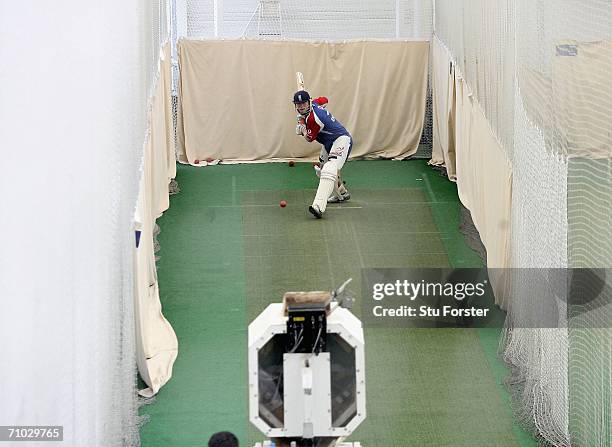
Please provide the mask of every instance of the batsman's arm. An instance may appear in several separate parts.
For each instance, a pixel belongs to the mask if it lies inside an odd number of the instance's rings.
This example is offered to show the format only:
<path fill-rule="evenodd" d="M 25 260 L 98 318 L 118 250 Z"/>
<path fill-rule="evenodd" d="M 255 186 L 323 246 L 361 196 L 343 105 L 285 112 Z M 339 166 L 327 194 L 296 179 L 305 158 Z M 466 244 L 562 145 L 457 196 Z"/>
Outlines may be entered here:
<path fill-rule="evenodd" d="M 312 102 L 317 105 L 323 108 L 327 108 L 325 107 L 327 106 L 329 101 L 327 97 L 321 96 L 322 97 L 315 98 Z"/>

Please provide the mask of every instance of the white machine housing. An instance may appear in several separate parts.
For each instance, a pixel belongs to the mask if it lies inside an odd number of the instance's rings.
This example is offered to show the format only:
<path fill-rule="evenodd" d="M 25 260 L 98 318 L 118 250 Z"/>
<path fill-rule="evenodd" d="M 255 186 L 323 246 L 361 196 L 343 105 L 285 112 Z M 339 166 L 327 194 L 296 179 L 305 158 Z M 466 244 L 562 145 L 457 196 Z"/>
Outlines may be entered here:
<path fill-rule="evenodd" d="M 327 317 L 327 336 L 336 334 L 354 351 L 355 379 L 354 398 L 352 391 L 350 398 L 355 400 L 352 412 L 353 417 L 341 427 L 332 427 L 331 405 L 334 398 L 340 399 L 350 394 L 343 391 L 344 396 L 334 396 L 330 386 L 330 352 L 322 352 L 317 355 L 313 354 L 283 353 L 284 421 L 282 427 L 271 426 L 260 413 L 260 378 L 259 351 L 278 334 L 287 334 L 287 318 L 284 314 L 284 307 L 282 303 L 272 303 L 249 325 L 248 332 L 249 413 L 250 421 L 264 434 L 270 438 L 335 438 L 339 440 L 351 434 L 366 417 L 364 337 L 361 321 L 346 308 L 336 307 Z M 338 444 L 336 445 L 358 446 L 360 444 Z"/>

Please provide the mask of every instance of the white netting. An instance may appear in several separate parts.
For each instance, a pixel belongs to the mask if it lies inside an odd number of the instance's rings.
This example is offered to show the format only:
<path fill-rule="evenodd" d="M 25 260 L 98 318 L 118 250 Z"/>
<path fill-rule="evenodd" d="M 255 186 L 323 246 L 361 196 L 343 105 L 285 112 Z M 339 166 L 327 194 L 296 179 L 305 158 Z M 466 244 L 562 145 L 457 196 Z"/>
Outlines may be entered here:
<path fill-rule="evenodd" d="M 612 9 L 606 0 L 477 0 L 437 0 L 435 33 L 449 49 L 512 163 L 513 181 L 512 214 L 512 262 L 515 267 L 605 267 L 612 265 L 612 168 L 612 136 L 609 118 L 612 114 L 612 91 L 608 77 L 612 69 Z M 570 445 L 591 446 L 610 445 L 612 438 L 611 366 L 612 337 L 609 329 L 578 329 L 571 320 L 568 329 L 527 329 L 522 327 L 539 305 L 538 299 L 551 294 L 550 290 L 535 290 L 524 274 L 519 271 L 514 274 L 512 303 L 503 344 L 503 356 L 513 369 L 509 382 L 519 418 L 534 430 L 544 442 L 561 446 Z M 611 327 L 609 306 L 582 317 L 581 326 L 597 323 L 599 327 Z M 567 318 L 562 316 L 561 323 L 568 324 Z"/>
<path fill-rule="evenodd" d="M 514 54 L 512 22 L 512 0 L 474 0 L 469 2 L 453 0 L 436 0 L 436 34 L 449 49 L 473 93 L 477 98 L 487 117 L 493 130 L 507 152 L 512 150 L 514 137 L 512 123 L 514 96 L 513 82 L 514 70 Z"/>
<path fill-rule="evenodd" d="M 538 301 L 554 302 L 549 290 L 541 287 L 547 281 L 533 282 L 533 277 L 517 270 L 514 275 L 512 302 L 503 351 L 503 357 L 513 370 L 508 382 L 513 393 L 515 409 L 523 423 L 554 445 L 565 445 L 568 437 L 568 386 L 567 375 L 568 337 L 566 329 L 540 329 L 524 327 L 534 310 L 552 311 L 535 307 Z M 546 150 L 545 138 L 539 129 L 530 124 L 522 104 L 522 100 L 517 91 L 515 117 L 515 148 L 513 152 L 512 249 L 514 266 L 524 268 L 567 267 L 567 160 Z"/>
<path fill-rule="evenodd" d="M 381 38 L 419 38 L 430 39 L 432 31 L 432 2 L 422 0 L 404 0 L 400 1 L 390 0 L 350 0 L 331 2 L 324 0 L 315 0 L 308 2 L 295 1 L 262 0 L 257 3 L 257 8 L 244 29 L 243 35 L 247 37 L 277 36 L 291 38 L 322 40 Z"/>
<path fill-rule="evenodd" d="M 128 3 L 116 0 L 95 4 L 70 0 L 54 4 L 52 8 L 34 7 L 28 2 L 0 2 L 0 58 L 11 62 L 0 74 L 0 135 L 4 166 L 13 166 L 1 175 L 2 190 L 9 193 L 3 203 L 0 268 L 1 295 L 0 304 L 0 397 L 0 421 L 5 425 L 63 425 L 65 446 L 128 446 L 139 445 L 134 335 L 133 284 L 134 217 L 143 144 L 147 122 L 147 102 L 157 65 L 157 53 L 163 33 L 159 2 Z M 32 28 L 24 35 L 25 23 Z"/>
<path fill-rule="evenodd" d="M 191 37 L 275 37 L 323 40 L 335 40 L 377 38 L 430 38 L 433 30 L 433 5 L 431 0 L 343 0 L 331 2 L 324 0 L 314 0 L 307 2 L 291 0 L 186 0 L 186 28 L 184 35 Z"/>
<path fill-rule="evenodd" d="M 572 444 L 576 446 L 612 446 L 612 328 L 612 306 L 608 304 L 602 307 L 598 303 L 612 303 L 610 271 L 608 269 L 607 287 L 596 302 L 589 303 L 581 309 L 585 313 L 573 319 L 568 330 L 569 342 L 568 370 L 569 382 L 569 428 Z M 569 228 L 568 243 L 569 261 L 573 267 L 609 267 L 612 263 L 612 158 L 571 157 L 568 164 L 568 222 Z M 612 71 L 612 53 L 608 55 Z M 612 112 L 611 106 L 607 113 Z"/>
<path fill-rule="evenodd" d="M 515 146 L 515 165 L 523 158 L 523 166 L 530 162 L 538 167 L 530 177 L 523 179 L 523 188 L 532 191 L 531 209 L 520 209 L 521 219 L 529 223 L 525 233 L 538 226 L 539 241 L 534 240 L 516 248 L 518 253 L 527 253 L 532 259 L 543 250 L 553 260 L 565 255 L 568 267 L 606 267 L 612 265 L 610 204 L 612 193 L 609 187 L 612 175 L 608 168 L 612 151 L 612 136 L 609 131 L 609 117 L 612 112 L 612 96 L 607 75 L 612 68 L 612 47 L 603 43 L 612 39 L 612 13 L 607 2 L 601 0 L 536 2 L 521 0 L 516 8 L 516 76 L 520 97 L 516 103 L 523 106 L 525 120 L 516 119 L 515 134 L 519 139 L 536 128 L 542 133 L 542 141 L 536 145 Z M 609 330 L 576 329 L 570 320 L 570 329 L 552 334 L 539 340 L 529 332 L 523 339 L 526 352 L 531 352 L 548 362 L 548 367 L 526 377 L 526 384 L 542 388 L 557 376 L 553 371 L 560 369 L 566 374 L 556 380 L 553 387 L 532 395 L 547 397 L 546 408 L 532 413 L 538 430 L 553 445 L 610 445 L 611 406 L 610 384 L 612 380 L 610 363 L 612 342 Z M 552 206 L 541 209 L 544 197 L 557 197 Z M 514 207 L 524 207 L 528 198 L 524 197 Z M 549 162 L 539 163 L 541 153 Z M 545 219 L 546 225 L 537 225 L 538 219 Z M 597 379 L 584 383 L 585 376 Z M 558 357 L 560 364 L 549 362 Z M 533 398 L 522 400 L 528 405 Z M 529 310 L 529 301 L 523 304 Z M 592 52 L 595 58 L 587 59 Z"/>

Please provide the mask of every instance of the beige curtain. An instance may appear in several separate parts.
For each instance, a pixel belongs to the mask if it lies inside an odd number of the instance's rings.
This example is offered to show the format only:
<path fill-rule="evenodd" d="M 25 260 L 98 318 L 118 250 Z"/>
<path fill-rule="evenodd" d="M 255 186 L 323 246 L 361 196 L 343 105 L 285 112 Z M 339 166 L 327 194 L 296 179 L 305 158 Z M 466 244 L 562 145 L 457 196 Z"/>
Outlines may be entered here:
<path fill-rule="evenodd" d="M 455 79 L 456 101 L 456 115 L 455 130 L 457 181 L 460 200 L 470 210 L 475 225 L 487 250 L 487 266 L 491 269 L 510 268 L 510 258 L 512 175 L 511 166 L 501 146 L 495 137 L 483 112 L 475 98 L 471 94 L 463 78 L 457 75 Z M 491 278 L 496 297 L 496 303 L 505 309 L 507 305 L 510 276 L 498 270 L 502 276 Z"/>
<path fill-rule="evenodd" d="M 245 40 L 184 40 L 179 41 L 181 123 L 180 139 L 184 139 L 184 148 L 179 148 L 179 160 L 184 159 L 192 163 L 196 160 L 221 159 L 225 162 L 237 162 L 292 159 L 315 159 L 321 150 L 318 143 L 307 143 L 295 134 L 295 111 L 291 99 L 296 89 L 295 72 L 300 71 L 304 74 L 306 87 L 313 97 L 326 96 L 330 99 L 329 110 L 347 128 L 354 138 L 352 157 L 404 158 L 416 153 L 423 128 L 426 97 L 429 41 L 371 41 L 336 43 L 311 43 L 291 41 Z"/>
<path fill-rule="evenodd" d="M 448 178 L 452 181 L 456 181 L 454 129 L 455 105 L 455 69 L 448 52 L 439 39 L 435 35 L 432 44 L 432 61 L 434 69 L 432 71 L 433 107 L 433 135 L 432 158 L 428 164 L 446 167 Z"/>
<path fill-rule="evenodd" d="M 457 67 L 450 68 L 450 55 L 437 39 L 433 43 L 434 101 L 435 107 L 434 120 L 434 150 L 432 164 L 443 164 L 448 167 L 456 166 L 456 179 L 460 201 L 470 210 L 474 223 L 487 250 L 487 263 L 496 297 L 497 304 L 504 308 L 508 305 L 510 278 L 507 271 L 499 270 L 509 268 L 511 260 L 511 226 L 512 168 L 504 150 L 494 135 L 479 103 L 473 95 Z"/>
<path fill-rule="evenodd" d="M 149 118 L 150 130 L 144 149 L 142 172 L 135 221 L 136 227 L 141 233 L 139 246 L 135 250 L 135 305 L 137 356 L 138 370 L 148 388 L 140 391 L 141 395 L 149 397 L 157 393 L 172 375 L 172 367 L 178 352 L 178 341 L 170 324 L 163 315 L 161 306 L 153 246 L 153 229 L 156 219 L 169 207 L 169 183 L 176 173 L 175 155 L 172 128 L 170 48 L 166 44 L 160 53 L 160 71 L 152 99 Z"/>

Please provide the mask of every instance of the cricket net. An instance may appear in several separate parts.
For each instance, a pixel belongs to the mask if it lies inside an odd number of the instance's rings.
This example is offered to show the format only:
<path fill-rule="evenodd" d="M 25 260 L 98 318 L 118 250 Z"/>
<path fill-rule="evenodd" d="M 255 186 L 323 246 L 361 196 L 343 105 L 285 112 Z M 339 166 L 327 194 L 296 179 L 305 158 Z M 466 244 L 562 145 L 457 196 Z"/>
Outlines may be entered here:
<path fill-rule="evenodd" d="M 612 92 L 609 74 L 612 69 L 612 11 L 608 2 L 600 0 L 519 0 L 471 1 L 437 0 L 435 35 L 442 43 L 487 119 L 490 130 L 502 147 L 511 166 L 512 182 L 510 265 L 514 267 L 604 268 L 612 265 L 612 212 L 612 135 L 609 117 L 612 112 Z M 568 306 L 559 305 L 559 328 L 525 328 L 525 322 L 550 290 L 537 290 L 520 272 L 511 277 L 512 297 L 501 352 L 512 371 L 508 380 L 517 416 L 546 444 L 561 446 L 611 446 L 612 407 L 611 384 L 612 332 L 610 328 L 611 306 L 587 307 L 579 319 L 568 318 Z M 610 278 L 605 278 L 606 288 L 602 294 L 609 294 Z"/>

